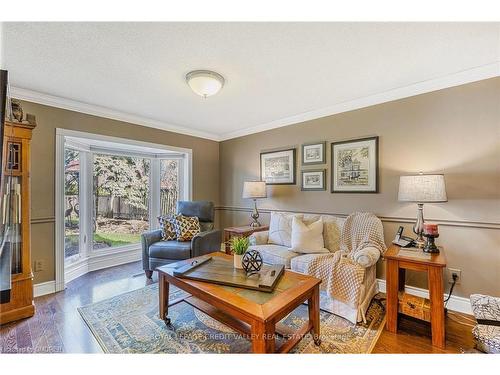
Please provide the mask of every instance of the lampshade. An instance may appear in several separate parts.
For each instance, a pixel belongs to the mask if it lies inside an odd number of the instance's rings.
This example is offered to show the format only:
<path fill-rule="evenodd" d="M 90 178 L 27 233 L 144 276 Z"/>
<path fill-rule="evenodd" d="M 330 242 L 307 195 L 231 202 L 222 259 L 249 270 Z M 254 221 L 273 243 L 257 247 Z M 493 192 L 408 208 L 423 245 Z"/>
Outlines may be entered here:
<path fill-rule="evenodd" d="M 242 197 L 245 198 L 255 199 L 258 198 L 266 198 L 267 196 L 266 189 L 266 185 L 265 181 L 246 181 L 245 183 L 244 181 L 243 193 Z"/>
<path fill-rule="evenodd" d="M 215 72 L 206 70 L 198 70 L 190 72 L 186 75 L 186 81 L 193 91 L 197 94 L 205 98 L 212 95 L 218 93 L 223 86 L 225 82 L 224 78 L 219 74 Z"/>
<path fill-rule="evenodd" d="M 430 175 L 418 174 L 420 175 L 401 176 L 400 178 L 398 198 L 399 201 L 404 201 L 422 203 L 442 202 L 446 202 L 447 198 L 444 177 L 444 175 Z"/>

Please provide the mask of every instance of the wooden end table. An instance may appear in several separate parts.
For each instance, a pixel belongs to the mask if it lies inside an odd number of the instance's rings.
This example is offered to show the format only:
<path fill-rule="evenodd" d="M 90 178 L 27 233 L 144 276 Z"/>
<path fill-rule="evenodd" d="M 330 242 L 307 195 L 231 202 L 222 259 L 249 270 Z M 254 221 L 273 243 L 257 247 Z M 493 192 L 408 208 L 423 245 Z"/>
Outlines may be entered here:
<path fill-rule="evenodd" d="M 220 322 L 229 326 L 251 340 L 253 353 L 285 353 L 291 350 L 307 333 L 311 332 L 316 345 L 320 344 L 319 286 L 322 281 L 314 277 L 285 270 L 283 275 L 274 289 L 271 293 L 220 285 L 173 276 L 173 272 L 177 268 L 192 262 L 193 259 L 170 264 L 157 268 L 159 276 L 159 316 L 166 322 L 167 326 L 172 324 L 168 316 L 169 302 L 169 285 L 172 284 L 190 294 L 191 296 L 170 302 L 170 306 L 183 301 L 202 311 Z M 308 315 L 309 319 L 302 327 L 295 331 L 278 322 L 286 316 L 305 301 L 308 301 Z M 280 347 L 276 348 L 276 334 L 288 339 Z M 214 257 L 224 257 L 232 261 L 232 256 L 220 252 L 216 252 L 208 255 Z"/>
<path fill-rule="evenodd" d="M 231 251 L 229 241 L 232 237 L 247 237 L 254 233 L 254 232 L 265 231 L 269 229 L 269 226 L 251 227 L 253 226 L 242 226 L 238 227 L 229 227 L 224 229 L 224 237 L 225 251 L 227 254 L 231 254 Z"/>
<path fill-rule="evenodd" d="M 446 259 L 442 247 L 439 254 L 431 254 L 427 259 L 400 255 L 399 252 L 401 248 L 395 245 L 391 245 L 384 255 L 384 258 L 387 262 L 386 273 L 387 315 L 386 328 L 389 332 L 397 333 L 398 316 L 398 291 L 404 291 L 405 285 L 405 270 L 410 270 L 426 272 L 428 276 L 428 280 L 431 308 L 431 320 L 432 344 L 440 348 L 445 348 L 445 320 L 444 301 L 443 278 L 443 270 L 446 266 Z"/>

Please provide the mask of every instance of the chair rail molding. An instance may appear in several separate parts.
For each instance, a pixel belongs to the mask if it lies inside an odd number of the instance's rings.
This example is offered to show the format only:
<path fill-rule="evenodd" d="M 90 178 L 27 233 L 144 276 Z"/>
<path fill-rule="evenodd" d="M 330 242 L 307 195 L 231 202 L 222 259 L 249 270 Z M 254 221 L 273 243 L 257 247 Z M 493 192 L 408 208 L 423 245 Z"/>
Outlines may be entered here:
<path fill-rule="evenodd" d="M 464 221 L 443 219 L 425 218 L 429 221 L 445 226 L 479 228 L 490 229 L 500 229 L 500 223 L 471 221 L 463 220 Z M 290 209 L 279 209 L 263 208 L 259 207 L 259 213 L 269 214 L 272 212 L 285 212 L 294 213 L 296 212 L 301 213 L 321 215 L 331 215 L 341 217 L 346 217 L 350 214 L 334 212 L 325 212 L 311 211 L 296 209 L 298 210 Z M 377 215 L 382 222 L 411 223 L 415 222 L 415 217 L 400 217 Z M 217 206 L 214 210 L 219 211 L 248 212 L 252 212 L 253 209 L 249 207 L 233 206 Z"/>

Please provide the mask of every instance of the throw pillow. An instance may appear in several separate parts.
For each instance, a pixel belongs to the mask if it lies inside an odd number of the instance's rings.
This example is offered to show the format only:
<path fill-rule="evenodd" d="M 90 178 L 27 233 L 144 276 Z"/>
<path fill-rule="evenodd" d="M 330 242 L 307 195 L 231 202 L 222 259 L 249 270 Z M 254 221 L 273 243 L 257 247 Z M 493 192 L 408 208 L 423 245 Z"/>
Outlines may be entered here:
<path fill-rule="evenodd" d="M 193 237 L 200 233 L 200 226 L 198 217 L 191 217 L 180 215 L 175 216 L 175 224 L 177 240 L 180 241 L 191 241 Z"/>
<path fill-rule="evenodd" d="M 291 247 L 292 221 L 295 216 L 302 218 L 302 215 L 296 215 L 288 213 L 272 212 L 269 227 L 269 232 L 268 243 L 282 246 Z"/>
<path fill-rule="evenodd" d="M 304 224 L 301 219 L 294 217 L 292 223 L 291 250 L 298 253 L 328 253 L 329 251 L 324 247 L 323 230 L 323 222 L 321 219 L 314 222 L 309 225 Z"/>
<path fill-rule="evenodd" d="M 325 246 L 330 252 L 337 252 L 340 248 L 340 235 L 343 224 L 345 220 L 344 218 L 334 217 L 325 214 L 322 218 L 324 225 L 323 234 Z"/>
<path fill-rule="evenodd" d="M 159 216 L 158 218 L 160 226 L 160 228 L 162 232 L 162 239 L 163 241 L 174 240 L 178 237 L 176 235 L 175 223 L 175 219 L 174 215 L 167 215 L 163 216 Z"/>

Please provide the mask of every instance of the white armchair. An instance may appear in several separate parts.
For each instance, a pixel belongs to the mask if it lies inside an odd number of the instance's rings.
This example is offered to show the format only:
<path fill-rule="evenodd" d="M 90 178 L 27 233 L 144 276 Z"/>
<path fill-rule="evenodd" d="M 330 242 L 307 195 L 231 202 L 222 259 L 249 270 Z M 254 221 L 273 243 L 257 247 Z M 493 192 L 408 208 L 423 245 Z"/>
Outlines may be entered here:
<path fill-rule="evenodd" d="M 328 215 L 320 215 L 289 213 L 277 213 L 273 212 L 271 216 L 270 231 L 262 231 L 253 233 L 249 238 L 250 242 L 250 249 L 256 250 L 260 252 L 265 263 L 270 264 L 282 264 L 288 269 L 300 273 L 306 273 L 310 265 L 319 257 L 326 254 L 304 254 L 292 251 L 287 245 L 287 237 L 291 236 L 291 225 L 287 222 L 298 214 L 305 223 L 311 223 L 322 218 L 324 225 L 323 234 L 326 248 L 332 253 L 340 252 L 340 238 L 346 219 Z M 360 284 L 359 300 L 355 305 L 346 303 L 338 299 L 332 298 L 326 290 L 321 290 L 320 305 L 322 309 L 341 316 L 354 323 L 365 320 L 365 313 L 373 297 L 378 291 L 376 276 L 376 264 L 380 257 L 380 250 L 374 247 L 365 247 L 360 250 L 344 255 L 361 266 L 364 271 L 363 279 Z"/>

